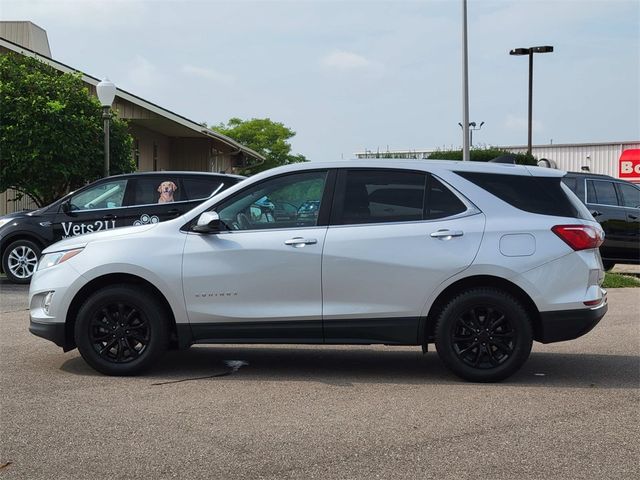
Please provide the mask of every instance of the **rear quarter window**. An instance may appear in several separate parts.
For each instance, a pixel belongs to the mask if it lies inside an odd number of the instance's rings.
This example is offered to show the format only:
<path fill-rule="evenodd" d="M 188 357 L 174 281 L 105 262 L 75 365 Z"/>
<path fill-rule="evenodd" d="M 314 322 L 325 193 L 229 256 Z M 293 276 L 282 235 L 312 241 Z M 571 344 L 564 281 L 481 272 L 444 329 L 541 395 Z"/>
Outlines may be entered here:
<path fill-rule="evenodd" d="M 184 192 L 184 196 L 186 200 L 191 200 L 204 199 L 210 197 L 214 192 L 217 193 L 225 188 L 223 181 L 223 179 L 217 178 L 207 179 L 209 178 L 184 178 L 182 181 Z"/>
<path fill-rule="evenodd" d="M 578 218 L 584 218 L 583 214 L 564 190 L 561 177 L 538 177 L 527 175 L 518 175 L 498 174 L 479 172 L 455 172 L 460 176 L 468 180 L 514 207 L 524 211 L 537 214 Z"/>

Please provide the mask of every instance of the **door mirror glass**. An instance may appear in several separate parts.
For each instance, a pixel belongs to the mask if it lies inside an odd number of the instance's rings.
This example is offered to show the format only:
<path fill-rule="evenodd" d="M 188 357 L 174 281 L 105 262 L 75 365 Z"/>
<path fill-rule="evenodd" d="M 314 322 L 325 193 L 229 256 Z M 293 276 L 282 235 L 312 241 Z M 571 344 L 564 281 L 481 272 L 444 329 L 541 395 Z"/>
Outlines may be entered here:
<path fill-rule="evenodd" d="M 211 233 L 218 232 L 225 229 L 223 226 L 224 225 L 220 220 L 218 213 L 214 211 L 209 211 L 201 214 L 198 218 L 196 224 L 192 229 L 196 232 L 203 233 Z"/>

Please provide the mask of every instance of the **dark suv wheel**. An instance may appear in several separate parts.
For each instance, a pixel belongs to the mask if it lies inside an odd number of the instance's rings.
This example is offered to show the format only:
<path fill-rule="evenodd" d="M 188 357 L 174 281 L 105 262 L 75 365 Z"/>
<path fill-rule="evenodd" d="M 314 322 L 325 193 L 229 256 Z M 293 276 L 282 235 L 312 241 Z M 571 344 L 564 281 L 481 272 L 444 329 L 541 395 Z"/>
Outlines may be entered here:
<path fill-rule="evenodd" d="M 78 314 L 75 326 L 75 341 L 84 360 L 95 369 L 107 375 L 135 375 L 150 367 L 161 355 L 166 350 L 168 342 L 168 316 L 154 296 L 149 292 L 139 287 L 126 285 L 103 288 L 92 295 L 85 301 Z"/>
<path fill-rule="evenodd" d="M 457 375 L 464 379 L 477 382 L 491 382 L 503 380 L 519 369 L 529 356 L 532 345 L 532 328 L 528 314 L 521 304 L 512 296 L 500 290 L 491 288 L 475 288 L 462 293 L 450 300 L 441 313 L 436 326 L 436 349 L 443 363 Z"/>

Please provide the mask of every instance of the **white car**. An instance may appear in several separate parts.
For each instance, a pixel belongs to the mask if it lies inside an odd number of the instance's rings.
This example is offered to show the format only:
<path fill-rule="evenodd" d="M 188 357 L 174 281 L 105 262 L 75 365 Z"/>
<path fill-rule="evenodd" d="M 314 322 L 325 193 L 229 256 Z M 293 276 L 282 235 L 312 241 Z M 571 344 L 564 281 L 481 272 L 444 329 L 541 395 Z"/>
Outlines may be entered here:
<path fill-rule="evenodd" d="M 604 276 L 598 248 L 604 237 L 603 230 L 573 193 L 561 181 L 563 172 L 535 167 L 465 162 L 374 160 L 299 164 L 269 170 L 237 184 L 176 219 L 160 223 L 99 232 L 61 241 L 45 249 L 30 287 L 30 332 L 55 342 L 66 351 L 76 347 L 94 369 L 109 375 L 133 375 L 154 364 L 165 349 L 214 343 L 373 344 L 435 346 L 444 364 L 460 377 L 473 381 L 498 381 L 516 372 L 529 356 L 533 340 L 545 343 L 573 339 L 590 331 L 607 312 L 606 293 L 600 286 Z M 320 206 L 312 210 L 299 207 L 312 204 Z M 274 205 L 263 213 L 261 205 Z"/>

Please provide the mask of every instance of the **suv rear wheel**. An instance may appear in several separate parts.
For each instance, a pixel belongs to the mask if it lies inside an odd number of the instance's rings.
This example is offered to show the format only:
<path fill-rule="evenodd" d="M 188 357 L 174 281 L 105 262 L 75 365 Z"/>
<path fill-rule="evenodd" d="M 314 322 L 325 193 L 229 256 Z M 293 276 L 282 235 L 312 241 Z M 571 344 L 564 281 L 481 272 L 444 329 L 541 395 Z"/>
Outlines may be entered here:
<path fill-rule="evenodd" d="M 75 326 L 75 341 L 84 360 L 95 369 L 107 375 L 135 375 L 150 367 L 166 349 L 168 344 L 168 314 L 160 307 L 156 298 L 146 290 L 126 285 L 109 287 L 99 290 L 88 298 L 79 311 Z"/>
<path fill-rule="evenodd" d="M 488 288 L 474 288 L 458 295 L 449 301 L 439 316 L 435 331 L 437 352 L 443 363 L 457 375 L 466 380 L 478 382 L 493 382 L 505 379 L 519 369 L 529 356 L 532 345 L 532 328 L 528 314 L 519 301 L 510 295 L 498 289 Z"/>

